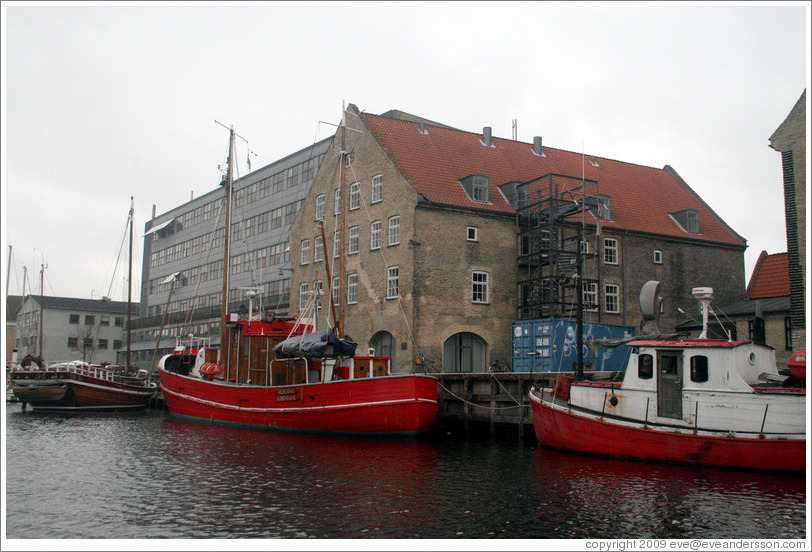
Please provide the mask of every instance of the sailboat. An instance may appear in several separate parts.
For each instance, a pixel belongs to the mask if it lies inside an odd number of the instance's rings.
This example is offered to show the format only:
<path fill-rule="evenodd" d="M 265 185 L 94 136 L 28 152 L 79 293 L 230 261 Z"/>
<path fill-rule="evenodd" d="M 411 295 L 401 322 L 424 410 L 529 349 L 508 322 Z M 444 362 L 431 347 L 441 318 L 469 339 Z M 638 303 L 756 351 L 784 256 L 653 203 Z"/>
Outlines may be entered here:
<path fill-rule="evenodd" d="M 798 472 L 806 471 L 806 432 L 805 351 L 796 352 L 789 363 L 793 375 L 783 375 L 777 370 L 774 349 L 757 343 L 708 338 L 708 317 L 713 290 L 707 287 L 693 288 L 693 295 L 700 303 L 703 315 L 703 331 L 697 339 L 679 339 L 658 335 L 657 316 L 662 300 L 659 296 L 659 282 L 650 281 L 643 288 L 640 301 L 645 325 L 654 330 L 651 334 L 630 339 L 627 343 L 631 350 L 622 381 L 589 381 L 561 373 L 552 389 L 533 388 L 529 393 L 536 437 L 541 444 L 570 451 L 635 459 L 733 468 Z"/>
<path fill-rule="evenodd" d="M 132 246 L 133 207 L 132 198 L 128 218 L 130 245 L 127 312 L 127 364 L 123 366 L 100 365 L 79 361 L 65 362 L 47 365 L 40 357 L 24 361 L 10 373 L 14 396 L 22 403 L 23 411 L 28 404 L 35 410 L 58 411 L 117 411 L 144 409 L 157 392 L 157 385 L 149 380 L 146 373 L 134 371 L 130 366 L 130 336 L 131 296 Z M 44 300 L 41 291 L 40 304 L 40 341 L 39 350 L 41 356 L 43 334 L 42 327 Z"/>
<path fill-rule="evenodd" d="M 320 289 L 312 294 L 307 308 L 298 319 L 256 315 L 254 311 L 255 290 L 247 290 L 248 316 L 228 313 L 230 232 L 226 231 L 224 241 L 223 284 L 220 345 L 212 346 L 209 339 L 190 335 L 178 340 L 175 351 L 160 359 L 157 366 L 163 398 L 170 416 L 200 422 L 281 431 L 363 435 L 412 435 L 425 432 L 432 426 L 438 411 L 436 380 L 429 375 L 390 375 L 390 357 L 355 355 L 357 345 L 331 328 L 320 330 L 316 327 L 320 305 Z M 230 228 L 235 134 L 232 126 L 230 133 L 228 163 L 225 178 L 225 228 Z M 311 310 L 314 314 L 309 319 L 304 316 Z"/>

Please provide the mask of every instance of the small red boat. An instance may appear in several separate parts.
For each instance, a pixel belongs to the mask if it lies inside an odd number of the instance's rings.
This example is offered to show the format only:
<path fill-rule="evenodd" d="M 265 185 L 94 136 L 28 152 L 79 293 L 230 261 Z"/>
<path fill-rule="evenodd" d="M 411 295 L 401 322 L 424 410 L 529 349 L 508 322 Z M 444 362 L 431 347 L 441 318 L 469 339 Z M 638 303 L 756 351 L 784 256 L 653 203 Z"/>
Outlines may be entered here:
<path fill-rule="evenodd" d="M 631 352 L 622 381 L 585 381 L 562 373 L 552 390 L 534 389 L 529 393 L 536 437 L 541 444 L 570 451 L 637 459 L 751 469 L 801 472 L 806 470 L 806 396 L 804 382 L 778 373 L 773 348 L 746 342 L 706 339 L 705 329 L 699 339 L 673 340 L 658 338 L 633 340 L 627 344 Z M 711 290 L 701 287 L 705 326 Z M 804 355 L 794 355 L 797 364 Z"/>

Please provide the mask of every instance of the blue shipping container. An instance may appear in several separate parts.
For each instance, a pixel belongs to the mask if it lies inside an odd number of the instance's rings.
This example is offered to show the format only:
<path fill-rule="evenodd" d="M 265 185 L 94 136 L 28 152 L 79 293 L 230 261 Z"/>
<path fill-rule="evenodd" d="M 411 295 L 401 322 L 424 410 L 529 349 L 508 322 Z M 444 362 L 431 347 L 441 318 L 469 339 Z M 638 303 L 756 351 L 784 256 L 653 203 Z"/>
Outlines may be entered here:
<path fill-rule="evenodd" d="M 513 372 L 572 372 L 577 361 L 577 325 L 574 320 L 554 319 L 517 320 L 513 324 Z M 583 355 L 585 363 L 590 363 L 595 371 L 618 371 L 624 369 L 629 353 L 629 347 L 625 345 L 614 348 L 597 346 L 597 359 L 585 345 Z M 593 339 L 619 339 L 635 335 L 634 327 L 584 322 L 583 327 L 585 341 Z"/>

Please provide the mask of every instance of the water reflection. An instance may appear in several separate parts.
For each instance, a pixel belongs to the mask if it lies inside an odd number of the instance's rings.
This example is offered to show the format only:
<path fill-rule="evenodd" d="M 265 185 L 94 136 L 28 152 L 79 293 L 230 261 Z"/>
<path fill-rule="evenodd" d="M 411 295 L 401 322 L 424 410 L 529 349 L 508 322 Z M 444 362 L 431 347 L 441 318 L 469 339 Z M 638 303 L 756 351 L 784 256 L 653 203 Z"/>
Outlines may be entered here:
<path fill-rule="evenodd" d="M 555 532 L 563 537 L 592 538 L 805 538 L 806 481 L 804 476 L 670 465 L 616 459 L 590 457 L 539 448 L 533 460 L 536 496 L 553 496 L 557 503 L 542 500 L 536 505 L 541 521 L 552 511 L 561 512 Z"/>
<path fill-rule="evenodd" d="M 47 415 L 13 412 L 7 416 L 7 537 L 12 538 L 221 538 L 272 537 L 309 538 L 622 538 L 647 537 L 670 538 L 803 538 L 806 493 L 804 477 L 669 466 L 574 455 L 517 443 L 462 439 L 444 435 L 409 440 L 344 438 L 266 432 L 179 421 L 154 412 L 141 415 Z"/>

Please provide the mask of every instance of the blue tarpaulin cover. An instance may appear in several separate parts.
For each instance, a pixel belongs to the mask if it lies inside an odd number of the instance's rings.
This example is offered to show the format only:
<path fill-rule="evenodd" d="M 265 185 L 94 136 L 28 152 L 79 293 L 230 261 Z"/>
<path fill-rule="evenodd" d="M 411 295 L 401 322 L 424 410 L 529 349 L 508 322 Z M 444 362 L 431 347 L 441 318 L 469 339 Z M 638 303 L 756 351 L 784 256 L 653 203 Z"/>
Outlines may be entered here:
<path fill-rule="evenodd" d="M 275 346 L 273 350 L 278 358 L 296 358 L 300 357 L 319 358 L 350 357 L 354 356 L 357 344 L 348 339 L 341 339 L 331 330 L 322 330 L 288 338 Z"/>

